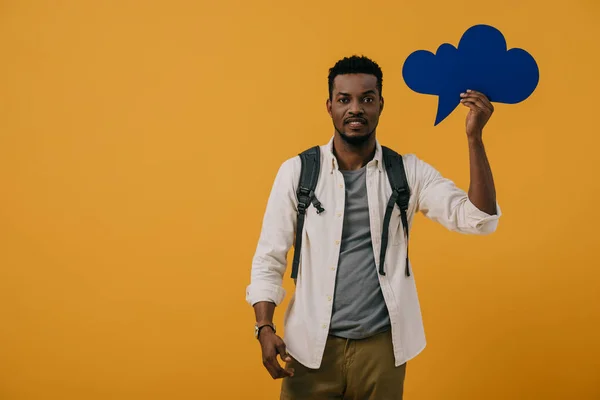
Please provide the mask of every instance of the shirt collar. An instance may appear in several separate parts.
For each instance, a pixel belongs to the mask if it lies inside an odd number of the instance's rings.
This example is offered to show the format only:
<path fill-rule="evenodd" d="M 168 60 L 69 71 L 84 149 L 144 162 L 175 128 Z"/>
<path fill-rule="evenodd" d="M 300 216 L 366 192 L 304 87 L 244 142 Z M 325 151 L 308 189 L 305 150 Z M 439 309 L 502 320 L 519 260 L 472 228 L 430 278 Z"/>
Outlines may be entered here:
<path fill-rule="evenodd" d="M 332 174 L 334 170 L 339 170 L 339 166 L 336 158 L 333 152 L 333 135 L 325 147 L 327 151 L 325 153 L 327 163 L 330 167 L 330 171 Z M 368 165 L 371 163 L 375 163 L 375 165 L 380 172 L 383 171 L 382 150 L 381 146 L 378 140 L 376 138 L 376 149 L 374 158 L 366 165 Z"/>

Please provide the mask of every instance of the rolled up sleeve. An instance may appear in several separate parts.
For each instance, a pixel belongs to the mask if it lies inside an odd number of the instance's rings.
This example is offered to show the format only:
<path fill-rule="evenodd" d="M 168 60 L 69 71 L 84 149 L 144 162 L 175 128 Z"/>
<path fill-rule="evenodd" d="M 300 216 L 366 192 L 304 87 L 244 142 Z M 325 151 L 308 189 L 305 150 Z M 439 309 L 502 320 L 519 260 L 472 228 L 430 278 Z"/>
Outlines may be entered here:
<path fill-rule="evenodd" d="M 467 224 L 475 233 L 484 235 L 494 233 L 497 228 L 501 214 L 501 210 L 497 201 L 496 204 L 496 215 L 491 215 L 477 208 L 470 200 L 467 194 L 467 199 L 464 205 L 465 211 L 465 217 L 467 220 Z"/>
<path fill-rule="evenodd" d="M 470 200 L 466 191 L 457 187 L 454 182 L 444 177 L 432 166 L 421 160 L 416 160 L 416 168 L 418 180 L 418 209 L 428 218 L 441 224 L 449 230 L 466 234 L 486 235 L 496 231 L 501 213 L 500 206 L 496 202 L 496 215 L 490 215 L 477 208 Z"/>
<path fill-rule="evenodd" d="M 246 289 L 246 301 L 251 305 L 264 301 L 272 302 L 278 305 L 284 300 L 286 292 L 282 285 L 284 275 L 287 265 L 287 255 L 292 245 L 295 236 L 297 207 L 296 203 L 294 178 L 298 174 L 296 160 L 290 159 L 283 163 L 280 168 L 273 184 L 264 215 L 259 241 L 252 261 L 251 280 Z"/>

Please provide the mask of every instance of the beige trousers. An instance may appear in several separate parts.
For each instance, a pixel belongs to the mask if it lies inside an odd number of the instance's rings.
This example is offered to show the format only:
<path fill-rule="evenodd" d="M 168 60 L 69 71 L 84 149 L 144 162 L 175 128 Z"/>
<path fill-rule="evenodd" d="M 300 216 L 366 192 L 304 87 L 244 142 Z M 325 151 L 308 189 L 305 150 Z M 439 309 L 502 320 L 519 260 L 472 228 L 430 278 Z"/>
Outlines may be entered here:
<path fill-rule="evenodd" d="M 329 336 L 325 349 L 322 364 L 319 369 L 309 369 L 293 359 L 286 366 L 296 369 L 293 377 L 283 378 L 280 400 L 300 400 L 309 399 L 313 400 L 330 399 L 357 400 L 402 400 L 406 368 L 406 364 L 394 367 L 394 358 L 390 330 L 366 339 L 355 340 Z"/>

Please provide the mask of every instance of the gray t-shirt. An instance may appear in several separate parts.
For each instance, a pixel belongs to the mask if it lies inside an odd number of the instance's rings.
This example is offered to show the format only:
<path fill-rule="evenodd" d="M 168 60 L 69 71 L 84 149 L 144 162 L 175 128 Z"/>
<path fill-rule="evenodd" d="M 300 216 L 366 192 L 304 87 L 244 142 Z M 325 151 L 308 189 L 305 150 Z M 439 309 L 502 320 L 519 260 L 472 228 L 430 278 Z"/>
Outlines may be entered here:
<path fill-rule="evenodd" d="M 366 183 L 366 166 L 356 171 L 342 171 L 346 186 L 346 195 L 342 237 L 333 304 L 333 310 L 330 328 L 330 334 L 349 339 L 362 339 L 387 330 L 390 326 L 389 314 L 382 293 L 377 274 L 374 257 L 371 238 L 368 201 Z"/>

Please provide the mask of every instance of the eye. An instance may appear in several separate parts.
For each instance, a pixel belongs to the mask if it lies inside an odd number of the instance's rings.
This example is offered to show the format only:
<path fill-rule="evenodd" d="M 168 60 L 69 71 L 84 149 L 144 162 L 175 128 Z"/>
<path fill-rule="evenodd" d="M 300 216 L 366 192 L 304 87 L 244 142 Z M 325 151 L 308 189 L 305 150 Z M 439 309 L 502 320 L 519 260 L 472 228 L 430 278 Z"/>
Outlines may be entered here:
<path fill-rule="evenodd" d="M 372 103 L 373 102 L 373 98 L 369 97 L 365 98 L 364 97 L 363 101 L 368 103 Z"/>
<path fill-rule="evenodd" d="M 337 101 L 339 102 L 343 104 L 344 104 L 348 103 L 349 99 L 347 98 L 341 98 Z"/>

